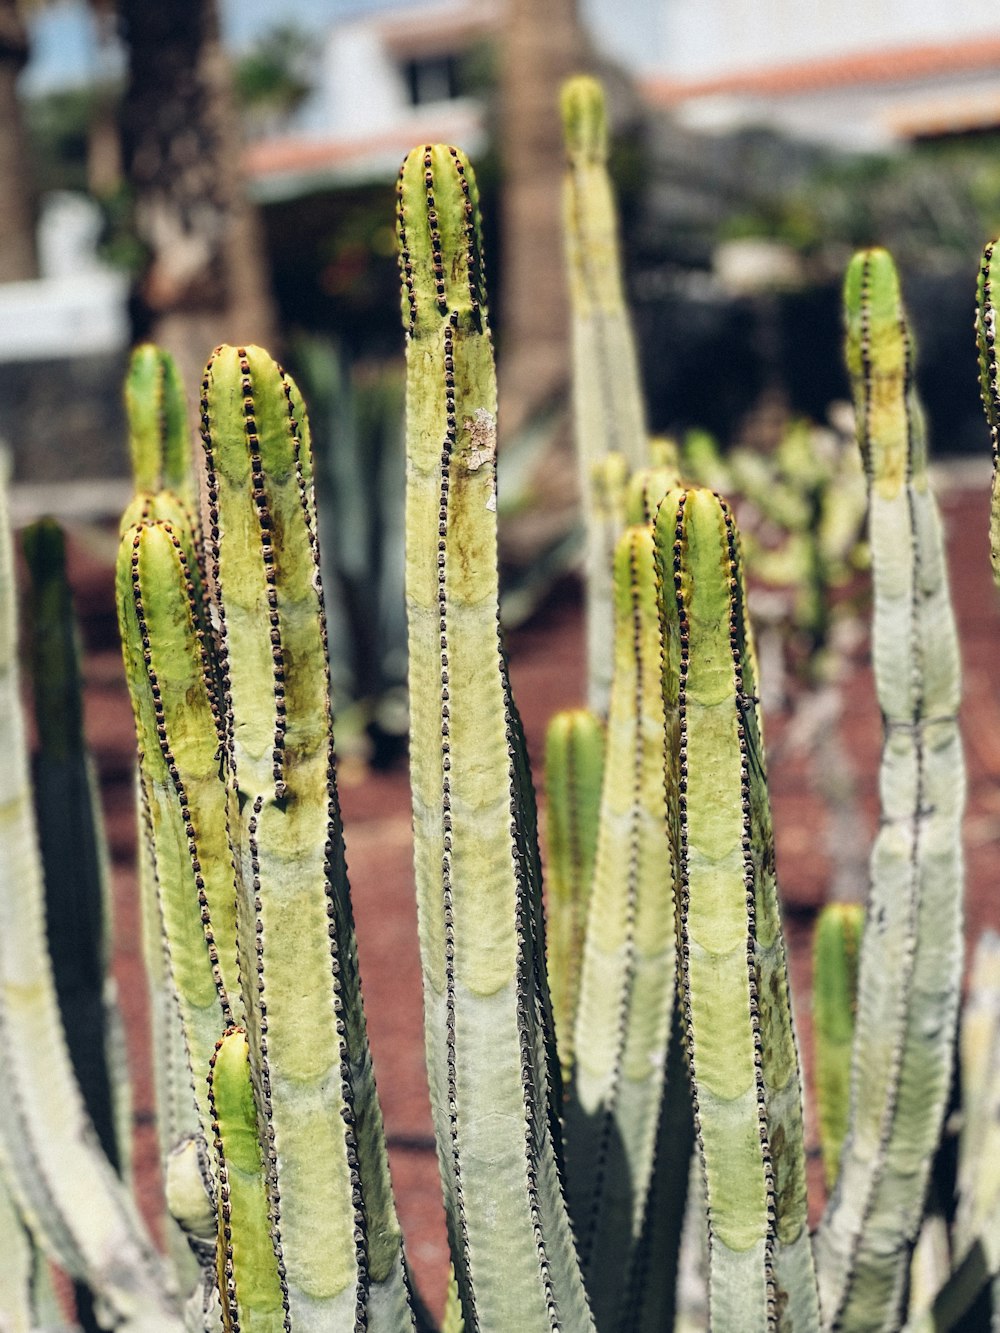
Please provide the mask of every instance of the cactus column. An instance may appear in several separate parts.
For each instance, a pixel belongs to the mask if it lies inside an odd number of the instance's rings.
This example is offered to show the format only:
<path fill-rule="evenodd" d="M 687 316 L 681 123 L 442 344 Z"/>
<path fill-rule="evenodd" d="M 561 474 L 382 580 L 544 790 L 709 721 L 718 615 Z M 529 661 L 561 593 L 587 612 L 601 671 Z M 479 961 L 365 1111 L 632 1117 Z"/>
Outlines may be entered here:
<path fill-rule="evenodd" d="M 366 1036 L 336 785 L 322 589 L 320 585 L 308 430 L 297 389 L 265 353 L 254 347 L 216 349 L 206 370 L 200 407 L 208 496 L 205 557 L 219 634 L 205 630 L 194 568 L 186 554 L 194 539 L 167 521 L 143 521 L 125 532 L 119 564 L 119 600 L 172 974 L 180 996 L 204 1136 L 216 1144 L 221 1226 L 219 1261 L 224 1313 L 230 1327 L 399 1333 L 412 1327 L 399 1227 L 389 1184 L 385 1144 Z M 247 1136 L 256 1120 L 262 1178 L 254 1185 L 254 1152 Z M 246 1257 L 269 1247 L 274 1267 L 268 1274 Z M 233 1021 L 245 1024 L 245 1037 L 231 1037 L 215 1050 Z"/>
<path fill-rule="evenodd" d="M 884 730 L 880 784 L 882 819 L 871 862 L 871 889 L 860 960 L 849 1123 L 837 1184 L 817 1237 L 817 1260 L 825 1326 L 839 1331 L 897 1328 L 906 1291 L 909 1254 L 917 1238 L 932 1159 L 948 1097 L 962 967 L 962 861 L 960 837 L 965 781 L 958 725 L 959 675 L 957 636 L 948 590 L 939 517 L 929 484 L 922 416 L 914 388 L 914 354 L 892 259 L 881 249 L 855 255 L 845 281 L 847 356 L 870 499 L 869 527 L 874 579 L 873 661 Z"/>
<path fill-rule="evenodd" d="M 683 1023 L 694 1098 L 696 1134 L 706 1181 L 710 1259 L 710 1315 L 718 1333 L 819 1329 L 819 1312 L 807 1220 L 801 1089 L 778 904 L 770 810 L 756 700 L 756 668 L 747 620 L 738 538 L 730 510 L 710 491 L 672 490 L 659 506 L 655 527 L 664 644 L 663 683 L 666 707 L 678 709 L 677 789 L 670 793 L 671 825 L 677 851 L 677 923 Z"/>
<path fill-rule="evenodd" d="M 430 145 L 413 151 L 402 168 L 399 187 L 399 230 L 407 352 L 407 598 L 410 644 L 411 768 L 429 1081 L 452 1253 L 467 1330 L 585 1333 L 592 1325 L 558 1177 L 551 1021 L 546 985 L 534 803 L 497 625 L 495 457 L 496 398 L 493 356 L 487 318 L 475 181 L 466 159 L 454 149 Z"/>

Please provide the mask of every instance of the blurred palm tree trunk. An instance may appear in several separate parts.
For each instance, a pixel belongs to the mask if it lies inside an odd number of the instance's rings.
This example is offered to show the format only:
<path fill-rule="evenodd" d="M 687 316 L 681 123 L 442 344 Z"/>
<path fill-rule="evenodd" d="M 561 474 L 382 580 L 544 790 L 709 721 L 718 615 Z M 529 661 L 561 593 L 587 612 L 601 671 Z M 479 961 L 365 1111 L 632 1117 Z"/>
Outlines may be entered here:
<path fill-rule="evenodd" d="M 504 33 L 499 139 L 503 154 L 501 314 L 502 341 L 499 359 L 503 433 L 510 435 L 568 387 L 570 362 L 568 311 L 562 249 L 562 165 L 564 157 L 559 106 L 560 85 L 567 76 L 579 71 L 587 58 L 587 45 L 574 0 L 509 0 Z"/>
<path fill-rule="evenodd" d="M 138 334 L 155 339 L 176 355 L 188 383 L 198 382 L 205 359 L 219 341 L 274 344 L 275 318 L 268 283 L 259 216 L 245 195 L 240 167 L 241 136 L 232 100 L 228 64 L 221 44 L 215 0 L 121 0 L 120 13 L 129 50 L 129 78 L 122 115 L 125 170 L 134 194 L 136 228 L 150 255 L 138 287 L 135 313 Z"/>
<path fill-rule="evenodd" d="M 28 58 L 28 42 L 26 29 L 18 9 L 17 0 L 0 0 L 0 282 L 34 279 L 38 276 L 33 193 L 23 121 L 17 95 L 17 79 Z"/>

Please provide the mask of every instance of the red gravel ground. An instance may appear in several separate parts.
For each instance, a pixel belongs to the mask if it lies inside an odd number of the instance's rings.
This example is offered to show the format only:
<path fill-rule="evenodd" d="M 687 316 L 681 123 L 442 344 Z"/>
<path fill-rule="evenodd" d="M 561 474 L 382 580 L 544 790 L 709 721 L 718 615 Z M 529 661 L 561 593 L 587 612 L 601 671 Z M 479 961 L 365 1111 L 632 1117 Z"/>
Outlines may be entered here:
<path fill-rule="evenodd" d="M 405 769 L 375 775 L 345 764 L 340 779 L 370 1033 L 389 1138 L 394 1178 L 411 1266 L 432 1308 L 439 1308 L 446 1278 L 447 1256 L 423 1062 L 421 999 L 412 873 L 409 795 Z M 87 726 L 102 778 L 118 903 L 116 971 L 125 1005 L 136 1088 L 137 1165 L 146 1212 L 155 1216 L 158 1179 L 153 1133 L 148 1053 L 144 1038 L 145 1000 L 133 875 L 132 726 L 113 624 L 111 536 L 88 531 L 71 534 L 71 574 L 77 591 L 87 648 Z M 965 694 L 962 717 L 970 779 L 966 830 L 969 940 L 988 925 L 1000 928 L 993 869 L 1000 830 L 1000 680 L 992 665 L 1000 640 L 1000 602 L 991 581 L 987 555 L 988 495 L 984 487 L 949 491 L 943 502 L 964 660 Z M 778 856 L 800 1029 L 807 1062 L 812 1058 L 808 1022 L 809 930 L 830 872 L 825 847 L 825 810 L 811 787 L 808 758 L 799 754 L 771 767 Z M 567 594 L 509 640 L 513 683 L 537 776 L 546 720 L 558 709 L 581 701 L 583 636 L 579 604 Z M 875 830 L 880 723 L 863 644 L 850 662 L 842 689 L 842 740 L 857 772 L 866 838 Z M 822 1202 L 814 1135 L 811 1131 L 814 1214 Z M 767 719 L 771 753 L 781 748 L 782 719 Z"/>

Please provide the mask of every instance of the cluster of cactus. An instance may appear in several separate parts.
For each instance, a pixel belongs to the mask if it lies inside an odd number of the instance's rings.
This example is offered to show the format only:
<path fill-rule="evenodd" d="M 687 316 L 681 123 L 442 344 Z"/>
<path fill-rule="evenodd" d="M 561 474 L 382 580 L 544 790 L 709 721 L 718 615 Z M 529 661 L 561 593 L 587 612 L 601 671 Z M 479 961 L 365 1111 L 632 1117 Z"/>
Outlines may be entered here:
<path fill-rule="evenodd" d="M 790 1001 L 741 540 L 729 505 L 710 490 L 682 483 L 669 453 L 647 443 L 617 263 L 600 89 L 577 79 L 565 91 L 578 399 L 590 526 L 590 707 L 554 719 L 547 741 L 549 879 L 545 912 L 534 792 L 498 624 L 496 537 L 496 389 L 474 173 L 457 149 L 419 146 L 400 172 L 398 222 L 407 367 L 406 593 L 409 625 L 410 757 L 428 1075 L 453 1270 L 443 1326 L 450 1333 L 639 1333 L 698 1326 L 677 1290 L 684 1230 L 706 1254 L 709 1325 L 719 1333 L 881 1329 L 948 1329 L 1000 1273 L 999 1182 L 974 1168 L 979 1136 L 995 1136 L 999 1029 L 995 950 L 983 949 L 978 1003 L 963 1038 L 968 1109 L 952 1271 L 918 1284 L 912 1266 L 950 1083 L 962 968 L 960 819 L 964 782 L 957 728 L 958 656 L 898 279 L 884 252 L 859 254 L 846 277 L 847 349 L 869 498 L 875 611 L 873 653 L 884 726 L 882 813 L 865 924 L 843 907 L 825 916 L 817 948 L 817 1030 L 830 1200 L 815 1238 L 809 1235 L 801 1078 Z M 171 1260 L 158 1257 L 84 1114 L 57 1019 L 16 690 L 11 561 L 5 540 L 0 571 L 0 687 L 9 761 L 0 777 L 7 843 L 0 894 L 0 1025 L 12 1110 L 0 1120 L 1 1205 L 13 1240 L 0 1257 L 3 1324 L 22 1333 L 44 1319 L 36 1246 L 94 1292 L 98 1320 L 116 1329 L 399 1333 L 433 1326 L 407 1273 L 366 1032 L 338 796 L 309 428 L 297 386 L 260 348 L 227 346 L 212 353 L 200 392 L 200 463 L 190 460 L 184 399 L 170 360 L 150 347 L 135 354 L 127 391 L 138 494 L 123 519 L 116 592 L 139 750 L 140 872 Z M 984 397 L 1000 421 L 987 264 L 982 303 Z"/>

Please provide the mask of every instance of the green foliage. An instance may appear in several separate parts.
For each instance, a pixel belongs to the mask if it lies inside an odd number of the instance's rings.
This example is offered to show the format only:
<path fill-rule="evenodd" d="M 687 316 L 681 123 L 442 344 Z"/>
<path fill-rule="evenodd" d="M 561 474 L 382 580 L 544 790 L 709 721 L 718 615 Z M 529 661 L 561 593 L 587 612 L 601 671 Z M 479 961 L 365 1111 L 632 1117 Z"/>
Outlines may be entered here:
<path fill-rule="evenodd" d="M 271 28 L 236 63 L 233 75 L 233 92 L 252 128 L 276 130 L 286 124 L 312 91 L 313 81 L 311 68 L 316 38 L 291 23 L 281 23 Z"/>
<path fill-rule="evenodd" d="M 836 252 L 879 242 L 887 245 L 903 264 L 953 263 L 979 248 L 982 236 L 1000 228 L 1000 211 L 996 203 L 1000 187 L 995 136 L 971 139 L 918 144 L 890 155 L 847 155 L 818 151 L 796 178 L 775 184 L 772 173 L 759 174 L 760 189 L 723 220 L 721 237 L 763 236 L 780 240 L 832 266 Z"/>

